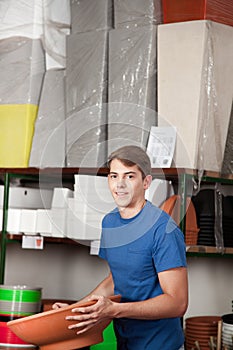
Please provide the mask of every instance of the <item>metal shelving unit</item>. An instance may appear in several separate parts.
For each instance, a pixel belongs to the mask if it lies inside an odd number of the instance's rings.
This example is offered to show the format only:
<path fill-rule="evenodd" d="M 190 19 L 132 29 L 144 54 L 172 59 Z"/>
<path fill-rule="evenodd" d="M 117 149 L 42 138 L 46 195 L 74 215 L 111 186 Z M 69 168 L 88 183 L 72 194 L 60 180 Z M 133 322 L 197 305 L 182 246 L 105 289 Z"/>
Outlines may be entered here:
<path fill-rule="evenodd" d="M 18 179 L 27 181 L 38 182 L 42 184 L 49 183 L 61 185 L 65 183 L 74 183 L 74 174 L 103 175 L 101 176 L 107 175 L 107 168 L 102 168 L 100 169 L 94 168 L 46 168 L 42 169 L 36 168 L 4 168 L 0 170 L 0 176 L 4 183 L 3 213 L 3 217 L 1 234 L 0 239 L 0 284 L 4 284 L 5 271 L 6 251 L 8 242 L 20 238 L 13 236 L 9 236 L 7 230 L 8 206 L 9 196 L 9 192 L 10 186 L 12 179 Z M 53 242 L 58 242 L 71 243 L 71 240 L 65 239 L 50 238 L 48 241 Z"/>
<path fill-rule="evenodd" d="M 6 252 L 8 242 L 15 238 L 8 235 L 7 230 L 8 203 L 9 197 L 9 190 L 12 179 L 19 179 L 21 180 L 45 183 L 52 183 L 57 182 L 61 185 L 65 183 L 74 183 L 74 174 L 80 174 L 106 176 L 108 172 L 108 168 L 46 168 L 42 169 L 34 168 L 2 168 L 0 171 L 0 176 L 4 183 L 3 215 L 2 230 L 0 238 L 0 284 L 4 283 Z M 185 235 L 185 222 L 186 198 L 192 190 L 193 186 L 198 180 L 198 172 L 192 169 L 178 168 L 168 168 L 160 169 L 155 168 L 151 170 L 153 178 L 164 179 L 170 181 L 176 185 L 177 191 L 181 198 L 180 217 L 181 217 L 180 226 Z M 196 246 L 188 248 L 187 255 L 204 256 L 233 256 L 233 248 L 229 248 L 225 250 L 224 254 L 218 252 L 215 247 L 200 247 Z M 223 176 L 214 172 L 204 172 L 200 183 L 214 183 L 229 184 L 233 185 L 233 175 Z M 49 242 L 57 242 L 70 243 L 73 241 L 63 238 L 49 238 Z"/>

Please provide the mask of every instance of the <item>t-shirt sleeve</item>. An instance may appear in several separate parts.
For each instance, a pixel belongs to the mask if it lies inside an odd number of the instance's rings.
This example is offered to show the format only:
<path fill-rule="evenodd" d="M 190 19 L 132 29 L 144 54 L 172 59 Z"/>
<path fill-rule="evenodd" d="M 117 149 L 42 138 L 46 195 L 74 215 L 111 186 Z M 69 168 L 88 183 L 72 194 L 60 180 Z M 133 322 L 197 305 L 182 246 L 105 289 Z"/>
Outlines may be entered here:
<path fill-rule="evenodd" d="M 106 260 L 106 250 L 107 249 L 103 248 L 100 247 L 98 255 L 99 255 L 99 257 Z"/>
<path fill-rule="evenodd" d="M 183 232 L 178 228 L 176 224 L 172 219 L 168 219 L 168 221 L 163 222 L 156 230 L 154 239 L 153 256 L 154 263 L 156 268 L 157 272 L 161 272 L 170 269 L 180 267 L 187 267 L 186 256 L 186 249 Z"/>
<path fill-rule="evenodd" d="M 104 239 L 104 232 L 103 227 L 105 227 L 105 217 L 102 221 L 102 225 L 101 223 L 102 228 L 101 232 L 100 247 L 98 255 L 99 257 L 106 260 L 106 250 L 107 249 L 103 248 L 103 244 L 102 243 Z"/>

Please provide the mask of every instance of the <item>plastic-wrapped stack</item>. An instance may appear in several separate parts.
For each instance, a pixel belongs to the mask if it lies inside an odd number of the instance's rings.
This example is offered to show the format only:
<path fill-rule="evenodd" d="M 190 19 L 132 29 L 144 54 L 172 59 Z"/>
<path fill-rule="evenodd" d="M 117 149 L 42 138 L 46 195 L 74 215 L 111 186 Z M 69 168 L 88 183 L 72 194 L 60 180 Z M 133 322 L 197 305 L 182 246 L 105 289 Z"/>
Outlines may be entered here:
<path fill-rule="evenodd" d="M 1 59 L 0 62 L 1 81 L 0 86 L 0 131 L 1 141 L 0 166 L 5 167 L 26 167 L 29 163 L 31 147 L 34 133 L 35 122 L 37 117 L 44 75 L 46 70 L 65 68 L 66 52 L 66 35 L 69 34 L 70 26 L 69 0 L 58 0 L 54 1 L 44 0 L 26 0 L 18 2 L 10 0 L 2 0 L 1 5 L 0 44 Z M 52 124 L 50 131 L 54 131 L 54 124 Z M 47 117 L 47 127 L 50 125 L 49 120 Z M 35 166 L 41 166 L 39 162 Z"/>
<path fill-rule="evenodd" d="M 71 0 L 71 34 L 80 33 L 92 32 L 103 30 L 108 30 L 112 28 L 112 1 L 106 0 L 100 0 L 96 1 L 88 0 Z"/>
<path fill-rule="evenodd" d="M 125 1 L 114 0 L 114 28 L 109 34 L 109 68 L 108 101 L 108 154 L 113 150 L 125 144 L 135 144 L 139 146 L 146 147 L 151 126 L 155 126 L 157 122 L 155 110 L 157 106 L 157 89 L 156 85 L 157 69 L 157 26 L 161 21 L 161 5 L 160 1 L 149 0 L 145 1 L 135 1 L 123 0 Z"/>
<path fill-rule="evenodd" d="M 14 37 L 36 39 L 43 39 L 43 45 L 45 50 L 46 70 L 53 69 L 65 68 L 66 64 L 66 37 L 70 32 L 70 0 L 56 0 L 52 1 L 48 0 L 27 0 L 16 2 L 12 0 L 1 0 L 0 40 Z"/>
<path fill-rule="evenodd" d="M 63 167 L 65 164 L 65 136 L 66 132 L 65 115 L 65 70 L 61 69 L 52 69 L 47 71 L 46 72 L 44 78 L 41 94 L 37 120 L 35 123 L 35 130 L 30 155 L 29 166 L 33 166 L 42 168 L 45 167 Z"/>
<path fill-rule="evenodd" d="M 43 35 L 42 40 L 45 53 L 46 70 L 42 87 L 38 112 L 38 116 L 35 125 L 35 130 L 30 155 L 29 166 L 44 167 L 48 166 L 61 167 L 65 167 L 65 150 L 66 152 L 65 131 L 66 126 L 65 121 L 65 75 L 67 55 L 66 38 L 70 33 L 70 0 L 54 0 L 56 1 L 43 0 Z"/>
<path fill-rule="evenodd" d="M 46 70 L 55 69 L 65 69 L 66 67 L 67 50 L 66 45 L 66 39 L 70 32 L 71 21 L 70 6 L 70 0 L 43 0 L 43 43 L 46 54 Z M 40 2 L 42 0 L 35 0 Z"/>
<path fill-rule="evenodd" d="M 163 0 L 164 17 L 166 24 L 160 25 L 158 29 L 158 111 L 159 119 L 157 125 L 161 126 L 164 120 L 177 128 L 177 142 L 173 165 L 179 167 L 196 168 L 202 170 L 221 171 L 228 132 L 233 92 L 233 43 L 232 39 L 233 29 L 232 2 L 222 0 L 192 1 L 177 1 Z"/>
<path fill-rule="evenodd" d="M 7 321 L 15 320 L 23 317 L 32 315 L 41 312 L 41 300 L 42 288 L 34 288 L 29 286 L 19 285 L 0 285 L 0 314 L 1 318 L 0 327 L 0 346 L 6 348 L 13 348 L 15 349 L 20 348 L 36 348 L 36 346 L 32 344 L 28 344 L 18 337 L 11 331 L 7 325 Z"/>
<path fill-rule="evenodd" d="M 71 33 L 67 38 L 67 63 L 66 86 L 66 95 L 67 155 L 67 166 L 98 166 L 103 166 L 106 159 L 106 140 L 107 136 L 106 131 L 107 116 L 106 112 L 107 94 L 107 58 L 108 32 L 112 27 L 112 2 L 109 0 L 101 0 L 97 2 L 90 0 L 71 0 Z"/>
<path fill-rule="evenodd" d="M 109 35 L 109 70 L 108 99 L 108 154 L 114 149 L 122 145 L 135 143 L 139 146 L 146 146 L 151 126 L 156 126 L 155 110 L 156 106 L 156 63 L 157 27 L 153 25 L 147 25 L 134 28 L 118 28 L 111 31 Z"/>
<path fill-rule="evenodd" d="M 145 1 L 137 0 L 132 1 L 130 0 L 114 0 L 114 23 L 116 28 L 133 28 L 141 26 L 145 26 L 153 24 L 160 24 L 162 21 L 162 5 L 161 1 L 155 0 L 143 0 Z"/>
<path fill-rule="evenodd" d="M 157 0 L 137 1 L 132 2 L 128 0 L 121 1 L 115 0 L 112 8 L 112 2 L 108 0 L 103 0 L 96 2 L 89 0 L 72 0 L 71 5 L 71 35 L 67 37 L 67 87 L 66 91 L 67 119 L 67 166 L 104 166 L 107 155 L 112 149 L 120 146 L 124 143 L 135 143 L 146 147 L 150 127 L 156 123 L 155 111 L 156 103 L 156 24 L 161 23 L 161 2 Z"/>
<path fill-rule="evenodd" d="M 37 115 L 41 88 L 45 70 L 44 57 L 44 51 L 40 39 L 35 39 L 17 36 L 0 40 L 0 50 L 1 54 L 0 67 L 1 76 L 0 83 L 0 94 L 1 98 L 0 103 L 0 136 L 1 141 L 0 164 L 1 167 L 20 167 L 28 165 L 29 158 L 32 139 L 34 131 L 34 125 Z"/>
<path fill-rule="evenodd" d="M 37 116 L 40 94 L 45 68 L 45 53 L 40 39 L 43 32 L 42 11 L 42 2 L 37 0 L 18 2 L 3 0 L 1 4 L 0 43 L 1 60 L 0 61 L 0 94 L 1 98 L 0 103 L 0 140 L 1 138 L 0 166 L 18 167 L 27 166 L 28 164 L 32 139 L 34 130 L 34 124 Z"/>
<path fill-rule="evenodd" d="M 66 113 L 67 147 L 67 166 L 103 166 L 106 159 L 106 146 L 105 148 L 107 118 L 106 113 L 107 91 L 106 89 L 107 85 L 107 31 L 94 31 L 93 32 L 73 33 L 67 39 L 67 51 L 68 55 L 67 59 L 66 88 Z"/>

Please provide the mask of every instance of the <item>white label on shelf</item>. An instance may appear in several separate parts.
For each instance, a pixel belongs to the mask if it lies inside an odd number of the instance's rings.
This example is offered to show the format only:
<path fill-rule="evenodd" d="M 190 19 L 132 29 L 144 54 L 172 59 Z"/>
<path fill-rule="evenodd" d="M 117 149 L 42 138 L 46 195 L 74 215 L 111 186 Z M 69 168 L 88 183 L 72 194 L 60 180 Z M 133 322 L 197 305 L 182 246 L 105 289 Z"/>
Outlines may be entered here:
<path fill-rule="evenodd" d="M 44 238 L 40 236 L 28 236 L 23 235 L 22 238 L 22 248 L 25 249 L 38 249 L 42 250 L 44 245 L 43 246 L 44 240 Z"/>

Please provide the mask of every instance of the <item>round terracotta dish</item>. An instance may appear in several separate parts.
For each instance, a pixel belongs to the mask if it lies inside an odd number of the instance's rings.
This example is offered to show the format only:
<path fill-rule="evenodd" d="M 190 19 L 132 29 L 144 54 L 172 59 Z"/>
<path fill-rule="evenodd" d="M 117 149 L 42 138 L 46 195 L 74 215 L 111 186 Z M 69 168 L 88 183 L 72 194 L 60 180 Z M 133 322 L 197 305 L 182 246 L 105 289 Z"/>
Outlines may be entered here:
<path fill-rule="evenodd" d="M 73 329 L 72 330 L 68 329 L 68 326 L 78 322 L 65 320 L 66 316 L 71 315 L 71 310 L 76 307 L 93 305 L 96 301 L 91 301 L 89 302 L 78 302 L 57 310 L 53 310 L 44 312 L 34 315 L 11 321 L 7 323 L 8 327 L 19 337 L 30 344 L 34 344 L 40 347 L 41 350 L 68 350 L 77 349 L 103 342 L 103 331 L 111 321 L 111 319 L 106 320 L 98 324 L 83 334 L 78 335 L 76 334 L 77 330 Z M 116 302 L 120 302 L 120 296 L 111 296 L 110 299 Z"/>

